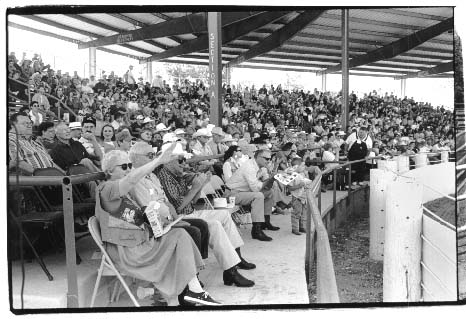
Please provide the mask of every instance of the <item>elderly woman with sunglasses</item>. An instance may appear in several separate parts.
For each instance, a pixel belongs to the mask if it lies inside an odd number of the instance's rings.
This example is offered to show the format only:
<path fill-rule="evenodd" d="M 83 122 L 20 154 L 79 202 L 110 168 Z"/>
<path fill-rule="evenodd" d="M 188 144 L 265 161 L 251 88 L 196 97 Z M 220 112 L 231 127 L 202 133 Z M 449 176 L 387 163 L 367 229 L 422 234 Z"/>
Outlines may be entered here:
<path fill-rule="evenodd" d="M 152 237 L 150 227 L 144 220 L 143 210 L 129 194 L 138 182 L 157 167 L 169 161 L 174 148 L 174 144 L 160 156 L 138 168 L 131 170 L 132 165 L 127 154 L 121 151 L 115 150 L 106 153 L 102 162 L 102 169 L 108 176 L 107 180 L 98 186 L 96 200 L 96 215 L 99 221 L 103 240 L 106 244 L 107 251 L 116 264 L 126 273 L 136 278 L 153 282 L 154 286 L 164 295 L 167 300 L 168 305 L 177 305 L 179 294 L 184 301 L 198 304 L 213 305 L 219 304 L 208 293 L 203 290 L 197 278 L 196 274 L 204 265 L 200 254 L 194 242 L 185 230 L 180 228 L 174 228 L 161 237 L 156 239 Z"/>

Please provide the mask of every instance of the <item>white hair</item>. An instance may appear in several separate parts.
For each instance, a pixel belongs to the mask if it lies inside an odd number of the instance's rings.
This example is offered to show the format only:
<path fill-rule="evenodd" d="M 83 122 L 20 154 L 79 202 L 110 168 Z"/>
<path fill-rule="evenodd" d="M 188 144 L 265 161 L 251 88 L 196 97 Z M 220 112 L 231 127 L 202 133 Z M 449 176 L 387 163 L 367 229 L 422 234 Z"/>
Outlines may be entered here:
<path fill-rule="evenodd" d="M 145 153 L 145 149 L 151 149 L 152 151 L 152 148 L 148 143 L 143 141 L 138 141 L 140 142 L 136 142 L 133 146 L 132 145 L 129 151 L 129 158 L 132 163 L 134 163 L 136 159 L 136 155 L 143 154 Z"/>
<path fill-rule="evenodd" d="M 124 159 L 128 161 L 129 161 L 128 155 L 126 152 L 119 150 L 112 150 L 104 155 L 101 165 L 104 172 L 108 172 L 112 170 L 120 160 Z"/>

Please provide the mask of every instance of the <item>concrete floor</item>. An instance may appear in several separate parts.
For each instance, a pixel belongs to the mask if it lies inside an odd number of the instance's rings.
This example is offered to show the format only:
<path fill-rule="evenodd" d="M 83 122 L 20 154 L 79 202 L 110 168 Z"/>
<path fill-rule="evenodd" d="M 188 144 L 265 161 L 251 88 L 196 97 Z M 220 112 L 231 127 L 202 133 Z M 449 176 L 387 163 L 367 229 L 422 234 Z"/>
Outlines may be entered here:
<path fill-rule="evenodd" d="M 309 304 L 309 299 L 305 279 L 304 265 L 305 245 L 306 235 L 297 236 L 291 233 L 290 215 L 272 215 L 272 223 L 281 229 L 277 231 L 265 231 L 274 240 L 270 242 L 263 242 L 252 239 L 250 233 L 251 225 L 242 226 L 240 230 L 245 244 L 242 250 L 242 254 L 247 260 L 256 264 L 258 268 L 248 271 L 240 270 L 246 277 L 255 281 L 255 286 L 250 288 L 243 288 L 224 286 L 222 279 L 222 271 L 218 265 L 212 252 L 206 262 L 206 268 L 200 274 L 200 279 L 204 282 L 206 290 L 216 299 L 226 305 Z M 66 308 L 66 290 L 67 292 L 65 257 L 64 253 L 45 256 L 45 262 L 54 277 L 54 281 L 49 282 L 36 261 L 25 264 L 26 276 L 24 295 L 25 308 L 29 309 L 52 308 Z M 78 266 L 78 282 L 80 307 L 88 307 L 96 277 L 96 273 L 100 260 L 91 259 L 97 248 L 90 237 L 77 242 L 77 249 L 83 260 L 82 264 Z M 19 262 L 14 262 L 12 266 L 12 288 L 14 308 L 19 308 L 19 294 L 21 283 L 21 274 Z M 122 294 L 118 302 L 108 304 L 108 293 L 102 293 L 98 296 L 97 305 L 107 307 L 126 307 L 133 306 L 126 293 Z M 328 210 L 332 204 L 332 191 L 322 193 L 322 212 Z M 149 306 L 152 302 L 151 297 L 140 302 L 144 306 Z M 346 196 L 347 192 L 337 192 L 337 201 Z"/>

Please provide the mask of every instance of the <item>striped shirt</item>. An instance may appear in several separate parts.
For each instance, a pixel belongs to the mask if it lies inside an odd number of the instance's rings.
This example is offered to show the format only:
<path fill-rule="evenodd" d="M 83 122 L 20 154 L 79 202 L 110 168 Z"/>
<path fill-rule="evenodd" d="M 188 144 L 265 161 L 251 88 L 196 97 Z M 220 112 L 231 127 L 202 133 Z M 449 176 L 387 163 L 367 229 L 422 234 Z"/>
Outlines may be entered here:
<path fill-rule="evenodd" d="M 18 151 L 18 161 L 24 161 L 31 165 L 33 169 L 53 167 L 56 166 L 45 148 L 40 143 L 33 140 L 20 135 L 18 137 L 18 145 L 17 143 L 15 133 L 9 133 L 9 157 L 10 161 L 16 161 L 17 149 Z"/>
<path fill-rule="evenodd" d="M 194 212 L 194 208 L 191 202 L 182 209 L 183 210 L 178 211 L 178 209 L 181 205 L 183 201 L 184 197 L 188 190 L 188 186 L 185 179 L 180 177 L 176 176 L 166 168 L 159 166 L 153 171 L 158 178 L 162 186 L 166 196 L 170 202 L 177 210 L 178 214 L 188 215 Z"/>

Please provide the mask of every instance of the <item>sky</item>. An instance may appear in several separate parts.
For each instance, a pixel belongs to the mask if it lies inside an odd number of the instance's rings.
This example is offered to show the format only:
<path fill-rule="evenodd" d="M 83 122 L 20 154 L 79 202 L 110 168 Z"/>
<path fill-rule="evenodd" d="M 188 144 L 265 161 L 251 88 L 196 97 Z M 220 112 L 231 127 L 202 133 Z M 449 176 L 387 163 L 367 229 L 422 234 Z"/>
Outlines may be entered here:
<path fill-rule="evenodd" d="M 82 77 L 89 77 L 89 49 L 79 49 L 76 44 L 14 28 L 8 28 L 8 51 L 16 53 L 17 58 L 21 59 L 22 53 L 26 52 L 27 58 L 31 58 L 35 52 L 41 54 L 43 61 L 50 64 L 53 69 L 72 74 L 75 70 Z M 321 91 L 322 78 L 314 73 L 291 72 L 268 70 L 237 68 L 231 71 L 231 84 L 255 85 L 260 88 L 263 84 L 276 86 L 281 83 L 283 87 L 291 79 L 306 90 L 312 91 L 316 88 Z M 406 96 L 413 97 L 416 101 L 429 102 L 436 106 L 442 105 L 449 109 L 453 109 L 453 79 L 436 78 L 432 79 L 408 79 L 406 83 Z M 387 93 L 401 96 L 401 81 L 388 77 L 350 76 L 350 92 L 354 91 L 359 96 L 374 90 L 382 94 Z M 137 61 L 129 58 L 96 50 L 97 75 L 104 71 L 108 74 L 112 71 L 121 76 L 127 71 L 129 64 L 134 66 L 133 72 L 137 77 L 141 76 L 145 79 L 146 74 L 144 66 Z M 334 92 L 341 91 L 341 75 L 332 74 L 327 76 L 327 90 Z M 160 74 L 164 79 L 168 79 L 162 63 L 153 62 L 153 75 Z"/>

